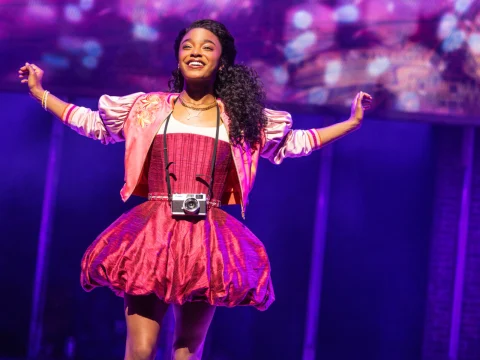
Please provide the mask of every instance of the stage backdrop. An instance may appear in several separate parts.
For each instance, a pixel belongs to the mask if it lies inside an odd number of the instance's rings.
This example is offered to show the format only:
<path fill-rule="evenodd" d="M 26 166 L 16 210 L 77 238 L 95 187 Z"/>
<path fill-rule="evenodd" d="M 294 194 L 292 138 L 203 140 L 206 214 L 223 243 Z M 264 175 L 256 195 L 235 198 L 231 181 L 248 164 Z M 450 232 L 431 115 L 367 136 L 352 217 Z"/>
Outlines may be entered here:
<path fill-rule="evenodd" d="M 432 143 L 431 124 L 406 122 L 400 123 L 368 119 L 360 130 L 333 144 L 333 162 L 322 293 L 317 344 L 317 360 L 420 360 L 426 302 L 428 254 L 433 206 L 435 147 Z M 51 250 L 46 258 L 48 262 L 45 310 L 43 320 L 42 360 L 64 360 L 72 346 L 77 360 L 122 359 L 124 349 L 125 331 L 122 300 L 106 289 L 98 289 L 86 294 L 79 285 L 80 260 L 84 252 L 97 235 L 119 216 L 143 200 L 134 196 L 125 205 L 118 196 L 123 180 L 124 144 L 105 146 L 63 127 L 62 147 L 57 155 L 59 176 L 53 216 Z M 322 150 L 308 157 L 288 160 L 278 167 L 262 158 L 245 223 L 265 244 L 271 261 L 276 300 L 267 312 L 260 312 L 250 308 L 218 309 L 207 341 L 205 360 L 279 359 L 284 360 L 301 359 L 303 346 L 317 190 Z M 4 131 L 0 132 L 0 268 L 0 309 L 0 358 L 24 359 L 27 351 L 32 293 L 51 131 L 54 120 L 26 95 L 0 93 L 0 106 L 3 110 Z M 293 115 L 296 128 L 310 128 L 321 124 L 321 115 Z M 75 104 L 96 108 L 97 99 L 77 98 Z M 239 216 L 239 208 L 228 208 L 235 216 Z"/>
<path fill-rule="evenodd" d="M 314 1 L 226 0 L 188 1 L 166 0 L 74 0 L 70 1 L 36 0 L 23 1 L 1 0 L 0 5 L 0 88 L 7 90 L 19 89 L 16 69 L 26 61 L 35 62 L 47 70 L 46 82 L 49 89 L 68 94 L 100 96 L 104 92 L 119 95 L 136 91 L 164 90 L 171 71 L 176 65 L 173 50 L 173 40 L 180 29 L 196 19 L 207 18 L 217 19 L 227 24 L 237 41 L 239 61 L 256 67 L 266 85 L 269 98 L 272 102 L 340 108 L 349 104 L 355 91 L 362 89 L 375 95 L 377 109 L 392 112 L 448 115 L 460 122 L 462 117 L 480 116 L 480 105 L 476 100 L 480 94 L 480 2 L 472 0 L 415 1 L 411 0 L 334 0 Z"/>

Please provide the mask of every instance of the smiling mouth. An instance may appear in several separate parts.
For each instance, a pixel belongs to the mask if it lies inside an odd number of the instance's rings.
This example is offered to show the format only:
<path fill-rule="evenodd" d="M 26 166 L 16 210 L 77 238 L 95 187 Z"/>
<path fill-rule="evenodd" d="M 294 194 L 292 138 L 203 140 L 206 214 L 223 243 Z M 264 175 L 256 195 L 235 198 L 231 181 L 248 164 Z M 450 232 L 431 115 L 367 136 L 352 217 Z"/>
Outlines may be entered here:
<path fill-rule="evenodd" d="M 196 69 L 202 68 L 206 65 L 203 62 L 195 60 L 196 61 L 190 61 L 186 64 L 191 68 Z"/>

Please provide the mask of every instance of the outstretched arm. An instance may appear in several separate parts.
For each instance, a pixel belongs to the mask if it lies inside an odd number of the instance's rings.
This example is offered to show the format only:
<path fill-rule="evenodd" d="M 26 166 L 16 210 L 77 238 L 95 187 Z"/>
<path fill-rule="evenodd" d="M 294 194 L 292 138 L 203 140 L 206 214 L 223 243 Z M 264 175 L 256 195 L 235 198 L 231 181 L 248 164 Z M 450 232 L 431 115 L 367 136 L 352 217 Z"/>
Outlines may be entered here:
<path fill-rule="evenodd" d="M 30 95 L 36 100 L 44 106 L 44 108 L 50 112 L 58 118 L 61 119 L 64 112 L 68 105 L 69 104 L 65 102 L 51 94 L 50 93 L 46 99 L 46 103 L 42 103 L 44 99 L 45 91 L 42 86 L 43 70 L 38 67 L 34 64 L 27 63 L 19 69 L 19 78 L 21 79 L 21 83 L 27 83 L 30 91 Z"/>
<path fill-rule="evenodd" d="M 293 130 L 291 115 L 285 112 L 265 109 L 266 114 L 269 120 L 265 130 L 265 138 L 261 152 L 261 156 L 267 158 L 272 162 L 279 165 L 286 157 L 299 157 L 308 155 L 313 151 L 322 147 L 327 144 L 332 142 L 359 128 L 363 119 L 364 111 L 370 108 L 372 97 L 368 94 L 363 92 L 359 92 L 352 103 L 350 119 L 322 128 L 303 130 Z"/>
<path fill-rule="evenodd" d="M 359 92 L 356 96 L 352 103 L 351 111 L 351 115 L 349 119 L 329 126 L 317 129 L 316 130 L 320 138 L 321 146 L 323 146 L 336 140 L 359 128 L 363 120 L 365 110 L 368 110 L 371 106 L 372 96 L 363 92 Z"/>
<path fill-rule="evenodd" d="M 68 126 L 78 133 L 84 136 L 101 141 L 104 144 L 119 142 L 124 140 L 123 128 L 129 112 L 137 97 L 144 93 L 137 93 L 121 97 L 104 95 L 99 100 L 99 111 L 94 111 L 88 108 L 74 105 L 65 102 L 44 90 L 42 86 L 43 70 L 34 64 L 27 63 L 19 69 L 19 77 L 22 83 L 27 83 L 30 91 L 30 95 L 40 103 L 44 109 L 50 112 Z"/>

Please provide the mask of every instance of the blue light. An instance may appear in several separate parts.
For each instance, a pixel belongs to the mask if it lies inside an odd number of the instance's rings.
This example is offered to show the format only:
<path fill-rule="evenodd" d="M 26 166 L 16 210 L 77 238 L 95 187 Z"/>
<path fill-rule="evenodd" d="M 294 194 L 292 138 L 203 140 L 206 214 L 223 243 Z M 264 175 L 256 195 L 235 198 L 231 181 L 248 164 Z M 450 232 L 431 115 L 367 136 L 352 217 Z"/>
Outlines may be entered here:
<path fill-rule="evenodd" d="M 464 31 L 460 30 L 454 30 L 451 35 L 444 40 L 442 44 L 442 47 L 443 51 L 448 52 L 452 52 L 461 48 L 466 38 L 466 35 Z"/>
<path fill-rule="evenodd" d="M 304 30 L 309 28 L 311 25 L 313 21 L 312 15 L 308 12 L 304 10 L 299 10 L 294 14 L 293 19 L 293 23 L 296 28 Z"/>
<path fill-rule="evenodd" d="M 58 55 L 50 53 L 44 53 L 42 56 L 42 62 L 43 62 L 49 65 L 54 68 L 61 69 L 66 69 L 70 67 L 70 64 L 69 59 L 63 56 Z"/>
<path fill-rule="evenodd" d="M 387 71 L 391 64 L 389 58 L 385 56 L 380 56 L 382 57 L 377 57 L 372 61 L 368 64 L 367 70 L 370 75 L 374 76 L 378 76 L 382 74 L 386 71 Z"/>
<path fill-rule="evenodd" d="M 334 14 L 334 18 L 337 22 L 342 23 L 352 23 L 358 21 L 360 14 L 359 9 L 354 5 L 345 5 L 336 9 L 335 13 Z"/>
<path fill-rule="evenodd" d="M 316 87 L 311 89 L 308 95 L 308 101 L 310 104 L 321 105 L 325 104 L 327 102 L 328 98 L 328 90 L 322 87 Z"/>
<path fill-rule="evenodd" d="M 273 69 L 273 75 L 277 84 L 284 85 L 288 82 L 289 78 L 289 75 L 285 68 L 281 66 L 278 66 Z"/>
<path fill-rule="evenodd" d="M 98 41 L 94 40 L 89 40 L 84 43 L 83 48 L 87 54 L 93 56 L 97 56 L 97 57 L 102 55 L 103 51 L 101 44 Z"/>
<path fill-rule="evenodd" d="M 157 40 L 159 35 L 157 30 L 145 24 L 137 23 L 138 24 L 134 24 L 133 31 L 134 38 L 138 39 L 139 40 L 150 41 L 152 42 Z"/>
<path fill-rule="evenodd" d="M 97 67 L 98 63 L 97 57 L 88 55 L 90 56 L 87 56 L 83 57 L 82 62 L 83 66 L 89 69 L 93 69 Z"/>

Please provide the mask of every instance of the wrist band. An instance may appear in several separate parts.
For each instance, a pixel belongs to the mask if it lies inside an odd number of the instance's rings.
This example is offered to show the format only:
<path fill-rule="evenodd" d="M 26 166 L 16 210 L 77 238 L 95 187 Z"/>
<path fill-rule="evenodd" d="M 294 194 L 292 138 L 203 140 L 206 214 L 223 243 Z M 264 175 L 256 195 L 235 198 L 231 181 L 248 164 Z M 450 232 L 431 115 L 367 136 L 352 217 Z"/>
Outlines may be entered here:
<path fill-rule="evenodd" d="M 311 145 L 313 150 L 319 149 L 322 145 L 322 141 L 321 140 L 320 135 L 316 129 L 310 129 L 306 131 L 309 137 Z"/>

